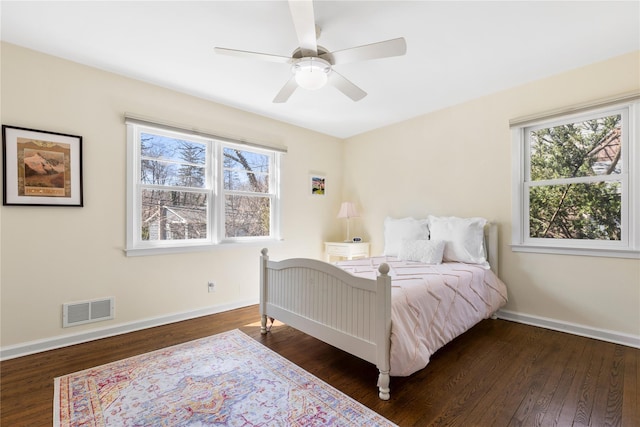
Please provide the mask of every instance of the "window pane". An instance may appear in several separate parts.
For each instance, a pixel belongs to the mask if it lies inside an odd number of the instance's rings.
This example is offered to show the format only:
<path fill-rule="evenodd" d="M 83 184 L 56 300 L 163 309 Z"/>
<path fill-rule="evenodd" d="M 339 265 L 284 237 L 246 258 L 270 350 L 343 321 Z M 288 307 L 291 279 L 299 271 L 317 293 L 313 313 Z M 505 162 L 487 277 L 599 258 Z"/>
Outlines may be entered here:
<path fill-rule="evenodd" d="M 270 197 L 255 197 L 249 196 L 227 195 L 225 198 L 225 237 L 268 237 L 270 234 Z"/>
<path fill-rule="evenodd" d="M 204 188 L 206 184 L 206 171 L 205 167 L 183 164 L 169 163 L 164 161 L 148 160 L 141 160 L 141 182 L 144 184 L 172 186 L 180 186 L 196 188 Z"/>
<path fill-rule="evenodd" d="M 141 203 L 141 240 L 170 240 L 203 239 L 207 238 L 207 197 L 206 193 L 192 192 L 143 189 Z"/>
<path fill-rule="evenodd" d="M 530 175 L 532 181 L 541 180 L 615 174 L 621 174 L 621 115 L 614 115 L 605 117 L 536 130 L 529 132 L 530 140 Z"/>
<path fill-rule="evenodd" d="M 232 171 L 224 170 L 224 189 L 229 190 L 253 192 L 269 193 L 268 176 L 262 175 L 262 176 L 249 172 Z"/>
<path fill-rule="evenodd" d="M 183 162 L 202 165 L 206 164 L 206 144 L 178 139 L 157 135 L 145 133 L 141 133 L 140 138 L 142 156 L 156 159 L 160 159 L 177 162 Z"/>
<path fill-rule="evenodd" d="M 223 161 L 224 173 L 224 189 L 228 190 L 254 192 L 269 193 L 269 176 L 270 156 L 252 152 L 225 147 L 223 151 L 224 157 Z"/>
<path fill-rule="evenodd" d="M 207 145 L 202 143 L 173 138 L 141 132 L 140 137 L 141 167 L 141 183 L 154 185 L 179 186 L 198 188 L 204 188 L 206 184 L 206 167 Z"/>
<path fill-rule="evenodd" d="M 226 147 L 223 149 L 224 159 L 224 169 L 231 169 L 248 171 L 252 171 L 255 173 L 269 173 L 269 161 L 270 157 L 269 155 Z"/>
<path fill-rule="evenodd" d="M 557 185 L 531 187 L 529 193 L 529 213 L 530 237 L 535 238 L 610 240 L 621 240 L 621 181 L 610 181 L 596 183 Z"/>

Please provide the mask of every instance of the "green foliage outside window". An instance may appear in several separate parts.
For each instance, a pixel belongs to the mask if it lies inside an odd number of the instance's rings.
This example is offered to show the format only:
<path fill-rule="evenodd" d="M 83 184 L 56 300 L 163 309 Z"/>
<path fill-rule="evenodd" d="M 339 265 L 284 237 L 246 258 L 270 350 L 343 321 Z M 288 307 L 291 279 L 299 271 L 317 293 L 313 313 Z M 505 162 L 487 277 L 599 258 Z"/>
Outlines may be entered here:
<path fill-rule="evenodd" d="M 622 210 L 621 181 L 614 178 L 621 173 L 621 115 L 614 115 L 605 117 L 530 131 L 529 233 L 531 238 L 621 240 L 621 214 Z"/>

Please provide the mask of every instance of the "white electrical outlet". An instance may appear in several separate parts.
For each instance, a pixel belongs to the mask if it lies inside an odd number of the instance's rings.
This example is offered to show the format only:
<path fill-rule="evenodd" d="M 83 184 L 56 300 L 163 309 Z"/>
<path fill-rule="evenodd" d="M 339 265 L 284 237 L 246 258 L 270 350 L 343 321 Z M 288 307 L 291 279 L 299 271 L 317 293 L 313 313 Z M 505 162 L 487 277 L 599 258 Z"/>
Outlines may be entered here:
<path fill-rule="evenodd" d="M 211 281 L 209 281 L 208 284 L 208 292 L 211 293 L 215 291 L 215 282 Z"/>

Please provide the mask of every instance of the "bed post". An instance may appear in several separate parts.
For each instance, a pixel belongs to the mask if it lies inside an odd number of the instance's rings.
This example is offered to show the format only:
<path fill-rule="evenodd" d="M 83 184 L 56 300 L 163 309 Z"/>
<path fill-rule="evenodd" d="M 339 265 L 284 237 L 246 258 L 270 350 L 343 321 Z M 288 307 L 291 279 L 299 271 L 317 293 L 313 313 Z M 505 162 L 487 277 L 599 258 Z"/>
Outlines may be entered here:
<path fill-rule="evenodd" d="M 269 259 L 268 254 L 268 249 L 264 247 L 261 251 L 260 266 L 260 294 L 259 311 L 261 318 L 261 334 L 267 334 L 267 316 L 266 312 L 267 290 L 267 264 Z"/>
<path fill-rule="evenodd" d="M 389 386 L 390 382 L 390 344 L 391 322 L 391 278 L 388 274 L 390 270 L 388 264 L 382 263 L 378 270 L 380 274 L 377 278 L 376 283 L 377 288 L 376 291 L 377 320 L 376 331 L 376 357 L 379 374 L 377 385 L 379 389 L 379 397 L 383 400 L 389 400 L 390 396 L 390 390 Z"/>

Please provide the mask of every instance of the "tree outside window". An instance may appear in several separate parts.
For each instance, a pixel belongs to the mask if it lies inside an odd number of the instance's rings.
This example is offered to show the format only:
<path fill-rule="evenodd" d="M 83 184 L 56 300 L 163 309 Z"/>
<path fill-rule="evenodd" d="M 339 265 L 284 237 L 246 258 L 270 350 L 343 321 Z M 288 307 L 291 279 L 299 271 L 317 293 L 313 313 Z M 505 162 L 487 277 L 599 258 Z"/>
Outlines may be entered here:
<path fill-rule="evenodd" d="M 621 240 L 622 201 L 621 196 L 621 163 L 621 115 L 617 114 L 583 121 L 529 131 L 530 172 L 529 203 L 529 236 L 535 238 L 613 240 Z"/>
<path fill-rule="evenodd" d="M 224 183 L 223 187 L 225 194 L 225 238 L 250 237 L 261 237 L 270 235 L 271 212 L 270 181 L 270 166 L 272 162 L 272 156 L 264 153 L 255 152 L 229 147 L 223 147 Z"/>
<path fill-rule="evenodd" d="M 208 196 L 206 190 L 206 174 L 207 144 L 148 133 L 141 133 L 140 137 L 141 167 L 141 240 L 170 240 L 207 239 Z"/>

